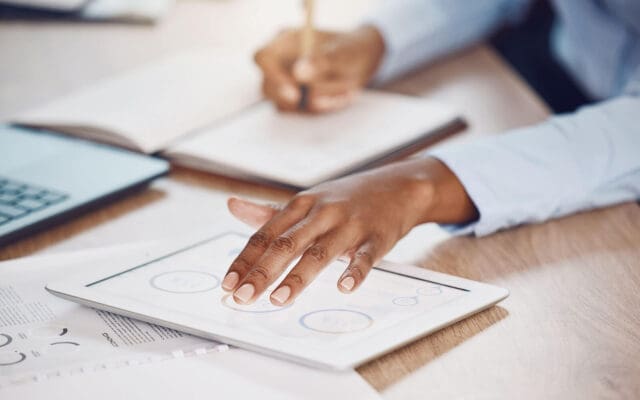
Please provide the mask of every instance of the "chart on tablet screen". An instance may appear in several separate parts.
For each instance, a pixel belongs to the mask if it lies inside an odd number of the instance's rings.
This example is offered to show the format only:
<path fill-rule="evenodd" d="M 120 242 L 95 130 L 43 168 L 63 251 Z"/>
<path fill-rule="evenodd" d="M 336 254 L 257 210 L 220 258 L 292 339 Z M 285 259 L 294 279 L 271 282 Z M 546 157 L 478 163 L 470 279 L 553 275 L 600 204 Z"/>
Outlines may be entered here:
<path fill-rule="evenodd" d="M 263 295 L 250 305 L 238 305 L 230 295 L 222 290 L 220 283 L 228 268 L 244 246 L 248 238 L 240 234 L 229 232 L 184 250 L 104 279 L 90 285 L 104 291 L 169 309 L 175 312 L 218 322 L 225 325 L 250 330 L 261 335 L 283 337 L 321 348 L 325 346 L 348 345 L 364 337 L 398 324 L 406 320 L 432 311 L 466 295 L 466 290 L 381 270 L 373 270 L 358 290 L 352 294 L 342 294 L 335 285 L 346 265 L 342 261 L 337 261 L 329 265 L 290 306 L 279 307 L 270 303 L 269 296 L 279 282 L 274 282 Z"/>

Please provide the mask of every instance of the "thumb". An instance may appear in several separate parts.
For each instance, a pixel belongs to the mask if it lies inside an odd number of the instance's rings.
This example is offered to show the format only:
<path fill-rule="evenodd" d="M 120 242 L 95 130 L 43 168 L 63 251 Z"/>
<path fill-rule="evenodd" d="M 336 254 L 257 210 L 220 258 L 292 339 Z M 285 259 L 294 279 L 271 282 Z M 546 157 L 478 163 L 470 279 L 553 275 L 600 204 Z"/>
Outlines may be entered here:
<path fill-rule="evenodd" d="M 279 212 L 280 208 L 268 205 L 259 204 L 246 200 L 232 197 L 228 199 L 227 204 L 229 210 L 234 217 L 246 224 L 254 228 L 259 228 L 263 225 Z"/>

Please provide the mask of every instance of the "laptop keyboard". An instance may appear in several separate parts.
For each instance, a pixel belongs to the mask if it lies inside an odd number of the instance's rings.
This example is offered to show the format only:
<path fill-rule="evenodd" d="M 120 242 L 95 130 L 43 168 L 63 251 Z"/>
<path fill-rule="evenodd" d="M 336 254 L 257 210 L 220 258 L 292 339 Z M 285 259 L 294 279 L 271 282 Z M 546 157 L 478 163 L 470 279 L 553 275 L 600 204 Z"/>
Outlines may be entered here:
<path fill-rule="evenodd" d="M 55 191 L 4 178 L 0 176 L 0 225 L 25 216 L 33 212 L 42 210 L 50 206 L 61 202 L 68 198 L 68 195 Z"/>

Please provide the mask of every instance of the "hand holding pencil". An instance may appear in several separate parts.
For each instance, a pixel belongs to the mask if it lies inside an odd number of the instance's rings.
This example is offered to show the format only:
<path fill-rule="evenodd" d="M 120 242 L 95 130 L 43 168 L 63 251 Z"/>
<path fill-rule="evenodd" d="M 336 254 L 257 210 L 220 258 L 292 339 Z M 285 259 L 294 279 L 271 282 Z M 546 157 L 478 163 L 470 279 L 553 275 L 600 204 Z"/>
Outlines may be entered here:
<path fill-rule="evenodd" d="M 298 69 L 306 67 L 309 68 L 313 52 L 315 35 L 313 22 L 315 7 L 314 0 L 304 0 L 305 16 L 305 22 L 301 36 L 300 62 L 298 64 Z M 308 109 L 309 95 L 309 85 L 303 79 L 312 75 L 312 70 L 308 74 L 303 70 L 301 75 L 298 71 L 298 75 L 302 76 L 300 88 L 300 97 L 298 105 L 298 109 L 303 111 Z"/>
<path fill-rule="evenodd" d="M 376 28 L 365 26 L 349 32 L 332 32 L 317 30 L 314 25 L 314 0 L 304 0 L 304 26 L 300 29 L 289 29 L 282 32 L 255 54 L 255 60 L 263 74 L 263 93 L 269 99 L 282 111 L 294 111 L 316 113 L 330 112 L 348 106 L 375 73 L 384 53 L 384 42 Z"/>

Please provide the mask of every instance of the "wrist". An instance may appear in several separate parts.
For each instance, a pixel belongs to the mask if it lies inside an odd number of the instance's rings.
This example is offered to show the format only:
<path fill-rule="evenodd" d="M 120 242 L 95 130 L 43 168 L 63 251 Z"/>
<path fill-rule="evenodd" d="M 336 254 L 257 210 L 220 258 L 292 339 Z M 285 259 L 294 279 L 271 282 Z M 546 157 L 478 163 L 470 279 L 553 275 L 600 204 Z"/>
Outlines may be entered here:
<path fill-rule="evenodd" d="M 459 224 L 468 223 L 478 219 L 479 215 L 475 205 L 467 193 L 462 183 L 453 172 L 441 160 L 431 157 L 416 160 L 416 192 L 421 194 L 425 200 L 419 218 L 419 223 L 433 222 L 451 224 Z"/>

